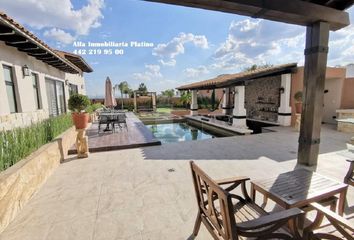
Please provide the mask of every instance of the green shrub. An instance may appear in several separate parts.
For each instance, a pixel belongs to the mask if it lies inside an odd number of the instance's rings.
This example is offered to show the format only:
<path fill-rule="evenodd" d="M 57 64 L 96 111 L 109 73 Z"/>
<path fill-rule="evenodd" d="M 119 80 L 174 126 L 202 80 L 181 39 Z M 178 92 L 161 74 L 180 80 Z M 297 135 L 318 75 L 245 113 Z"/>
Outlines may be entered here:
<path fill-rule="evenodd" d="M 0 171 L 2 171 L 13 165 L 22 159 L 26 157 L 39 148 L 43 145 L 51 141 L 56 137 L 62 133 L 73 125 L 72 120 L 70 115 L 66 114 L 63 115 L 47 119 L 41 122 L 32 124 L 33 125 L 23 128 L 18 128 L 8 131 L 0 131 Z"/>
<path fill-rule="evenodd" d="M 95 104 L 91 104 L 87 107 L 86 107 L 85 111 L 88 113 L 92 113 L 101 108 L 102 108 L 102 104 L 100 103 L 93 103 Z"/>
<path fill-rule="evenodd" d="M 90 101 L 88 97 L 84 95 L 80 94 L 74 94 L 72 95 L 71 95 L 68 101 L 68 106 L 71 111 L 80 113 L 81 112 L 87 108 L 90 104 Z"/>

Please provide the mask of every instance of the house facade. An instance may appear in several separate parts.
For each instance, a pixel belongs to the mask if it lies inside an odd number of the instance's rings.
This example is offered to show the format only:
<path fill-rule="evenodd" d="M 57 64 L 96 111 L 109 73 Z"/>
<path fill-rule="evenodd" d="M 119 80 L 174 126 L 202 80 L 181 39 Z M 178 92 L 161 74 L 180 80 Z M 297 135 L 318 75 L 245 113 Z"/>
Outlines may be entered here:
<path fill-rule="evenodd" d="M 200 96 L 204 96 L 211 97 L 214 88 L 215 90 L 216 103 L 220 103 L 218 107 L 223 110 L 223 114 L 234 115 L 234 122 L 239 125 L 244 125 L 250 121 L 257 121 L 286 126 L 295 125 L 296 119 L 296 112 L 294 96 L 296 92 L 303 90 L 304 67 L 299 67 L 295 64 L 287 64 L 233 74 L 220 75 L 215 78 L 198 82 L 182 86 L 177 89 L 182 90 L 189 90 Z M 324 110 L 322 122 L 336 125 L 337 109 L 354 109 L 354 65 L 351 64 L 346 67 L 327 67 L 325 84 L 324 105 Z M 197 114 L 198 105 L 196 102 L 196 95 L 194 103 L 191 113 Z"/>
<path fill-rule="evenodd" d="M 73 54 L 60 51 L 51 48 L 16 22 L 3 13 L 0 13 L 0 130 L 8 130 L 17 127 L 26 126 L 38 121 L 67 112 L 67 103 L 71 94 L 76 93 L 85 94 L 85 82 L 83 72 L 92 72 L 91 68 L 82 57 Z"/>

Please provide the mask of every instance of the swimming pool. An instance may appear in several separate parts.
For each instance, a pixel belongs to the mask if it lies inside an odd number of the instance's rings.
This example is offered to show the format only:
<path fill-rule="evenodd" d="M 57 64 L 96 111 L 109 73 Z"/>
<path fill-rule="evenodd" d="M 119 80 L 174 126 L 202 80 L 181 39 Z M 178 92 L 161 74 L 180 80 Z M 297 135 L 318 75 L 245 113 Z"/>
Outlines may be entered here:
<path fill-rule="evenodd" d="M 191 126 L 184 122 L 178 123 L 156 124 L 151 124 L 145 125 L 161 143 L 169 143 L 187 141 L 200 140 L 205 139 L 209 139 L 217 137 L 216 135 L 201 129 Z"/>

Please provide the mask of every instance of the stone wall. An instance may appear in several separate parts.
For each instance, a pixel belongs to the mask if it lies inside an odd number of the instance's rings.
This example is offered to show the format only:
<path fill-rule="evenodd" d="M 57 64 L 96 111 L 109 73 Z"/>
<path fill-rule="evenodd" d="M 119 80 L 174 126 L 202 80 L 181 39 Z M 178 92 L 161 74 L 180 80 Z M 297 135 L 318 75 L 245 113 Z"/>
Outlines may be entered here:
<path fill-rule="evenodd" d="M 32 124 L 33 123 L 41 121 L 49 117 L 49 113 L 43 110 L 36 110 L 38 111 L 19 113 L 15 113 L 2 116 L 0 116 L 0 131 L 6 130 L 10 130 L 14 128 L 28 126 Z"/>
<path fill-rule="evenodd" d="M 46 180 L 59 165 L 61 161 L 65 158 L 69 147 L 73 145 L 75 140 L 76 132 L 74 127 L 72 127 L 50 143 L 46 144 L 28 157 L 20 161 L 6 170 L 0 173 L 0 234 L 17 215 L 31 198 L 40 188 Z"/>
<path fill-rule="evenodd" d="M 276 76 L 257 79 L 252 81 L 249 81 L 245 87 L 245 107 L 247 110 L 247 118 L 251 118 L 261 120 L 265 120 L 273 122 L 277 122 L 278 114 L 278 109 L 280 105 L 280 96 L 279 89 L 281 86 L 281 75 Z"/>

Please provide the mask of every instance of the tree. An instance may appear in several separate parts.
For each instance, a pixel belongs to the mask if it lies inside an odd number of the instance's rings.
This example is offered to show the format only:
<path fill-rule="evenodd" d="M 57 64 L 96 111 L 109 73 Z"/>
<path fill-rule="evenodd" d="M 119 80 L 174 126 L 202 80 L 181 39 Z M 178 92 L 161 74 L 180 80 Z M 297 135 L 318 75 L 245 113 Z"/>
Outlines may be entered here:
<path fill-rule="evenodd" d="M 261 65 L 254 64 L 251 66 L 244 69 L 244 71 L 253 71 L 258 69 L 271 67 L 274 65 L 270 64 L 266 64 L 268 63 Z"/>
<path fill-rule="evenodd" d="M 182 104 L 188 107 L 188 105 L 192 104 L 191 103 L 191 93 L 186 91 L 183 91 L 181 94 L 180 100 Z"/>
<path fill-rule="evenodd" d="M 164 96 L 171 98 L 175 95 L 175 93 L 174 89 L 170 89 L 163 91 L 160 93 Z"/>
<path fill-rule="evenodd" d="M 129 88 L 129 86 L 127 82 L 125 81 L 122 82 L 118 84 L 118 89 L 120 90 L 121 96 L 122 100 L 121 98 L 122 104 L 122 109 L 124 109 L 123 93 L 127 91 Z"/>
<path fill-rule="evenodd" d="M 147 95 L 148 90 L 147 89 L 146 85 L 144 83 L 140 83 L 138 89 L 139 93 L 140 91 L 142 95 Z"/>
<path fill-rule="evenodd" d="M 171 97 L 172 98 L 175 94 L 175 93 L 174 89 L 169 89 L 161 92 L 162 96 L 164 96 L 168 98 L 168 104 L 170 104 Z"/>

